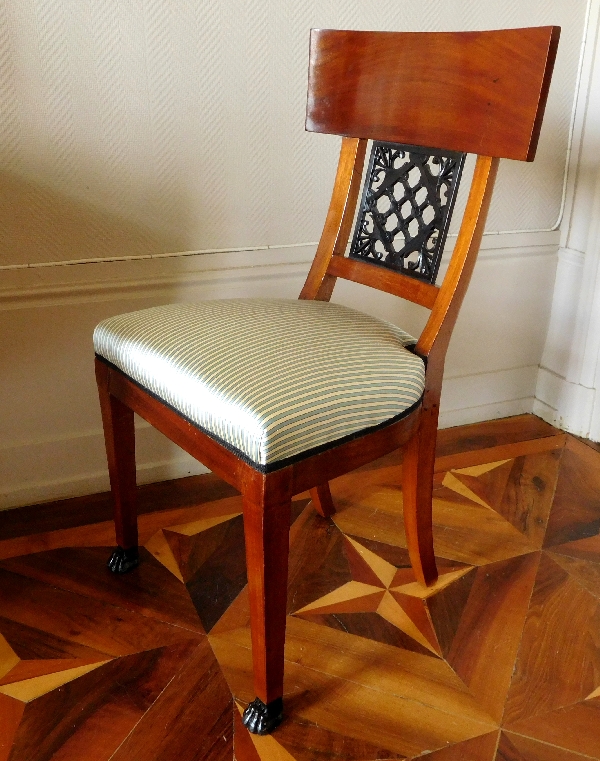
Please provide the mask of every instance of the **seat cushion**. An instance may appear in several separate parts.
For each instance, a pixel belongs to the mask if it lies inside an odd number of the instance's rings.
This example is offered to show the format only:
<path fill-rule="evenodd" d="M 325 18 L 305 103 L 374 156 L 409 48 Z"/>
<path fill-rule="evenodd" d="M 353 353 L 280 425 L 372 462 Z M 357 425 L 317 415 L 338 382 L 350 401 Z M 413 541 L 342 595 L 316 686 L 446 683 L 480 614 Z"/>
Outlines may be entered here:
<path fill-rule="evenodd" d="M 416 341 L 398 327 L 343 306 L 319 301 L 268 299 L 233 299 L 161 306 L 112 317 L 100 323 L 94 333 L 95 351 L 151 393 L 261 470 L 267 471 L 370 429 L 399 419 L 420 402 L 424 388 L 424 363 L 404 347 Z"/>

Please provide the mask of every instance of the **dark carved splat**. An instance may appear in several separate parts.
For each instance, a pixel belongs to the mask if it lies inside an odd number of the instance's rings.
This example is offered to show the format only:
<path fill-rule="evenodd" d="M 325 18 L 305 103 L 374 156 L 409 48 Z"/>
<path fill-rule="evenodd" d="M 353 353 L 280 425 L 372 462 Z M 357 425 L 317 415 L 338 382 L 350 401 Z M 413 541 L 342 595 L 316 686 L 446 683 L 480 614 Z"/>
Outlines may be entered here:
<path fill-rule="evenodd" d="M 414 277 L 435 283 L 456 197 L 466 154 L 461 153 L 374 141 L 365 181 L 362 198 L 350 252 L 351 257 L 378 264 Z"/>

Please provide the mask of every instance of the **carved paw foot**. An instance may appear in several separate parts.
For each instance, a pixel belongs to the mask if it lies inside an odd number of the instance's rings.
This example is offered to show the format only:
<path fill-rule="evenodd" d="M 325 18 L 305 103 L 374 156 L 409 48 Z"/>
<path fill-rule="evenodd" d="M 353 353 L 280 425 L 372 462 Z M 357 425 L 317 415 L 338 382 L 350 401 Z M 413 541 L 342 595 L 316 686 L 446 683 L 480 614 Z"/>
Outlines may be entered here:
<path fill-rule="evenodd" d="M 134 547 L 127 549 L 118 546 L 111 555 L 107 563 L 108 568 L 114 573 L 118 573 L 122 574 L 131 570 L 139 565 L 139 556 L 138 547 Z"/>
<path fill-rule="evenodd" d="M 263 703 L 258 697 L 245 709 L 242 718 L 242 722 L 251 733 L 262 735 L 269 734 L 279 725 L 283 718 L 283 702 L 282 698 L 277 699 L 268 704 Z"/>

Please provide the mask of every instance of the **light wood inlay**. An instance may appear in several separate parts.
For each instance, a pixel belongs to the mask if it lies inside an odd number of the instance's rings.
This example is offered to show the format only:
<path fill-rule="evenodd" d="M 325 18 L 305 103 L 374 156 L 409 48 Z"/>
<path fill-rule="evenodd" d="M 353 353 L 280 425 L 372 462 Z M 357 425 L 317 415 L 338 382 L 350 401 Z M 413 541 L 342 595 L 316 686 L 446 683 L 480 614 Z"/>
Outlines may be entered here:
<path fill-rule="evenodd" d="M 19 658 L 4 637 L 0 633 L 0 679 L 10 672 L 19 662 Z"/>
<path fill-rule="evenodd" d="M 385 590 L 360 582 L 352 580 L 333 592 L 300 609 L 296 613 L 300 614 L 312 611 L 327 612 L 350 612 L 357 609 L 367 612 L 376 610 Z"/>
<path fill-rule="evenodd" d="M 351 538 L 346 539 L 351 544 L 370 567 L 383 585 L 388 589 L 391 584 L 397 572 L 397 568 L 367 549 Z"/>
<path fill-rule="evenodd" d="M 470 500 L 485 507 L 489 507 L 489 505 L 455 476 L 453 472 L 448 472 L 443 479 L 443 485 Z"/>
<path fill-rule="evenodd" d="M 181 525 L 168 527 L 170 531 L 188 536 L 192 536 L 229 520 L 237 516 L 243 514 L 241 510 L 234 512 L 228 512 L 222 515 L 207 517 L 207 518 Z"/>
<path fill-rule="evenodd" d="M 251 741 L 259 757 L 260 761 L 295 761 L 294 757 L 272 736 L 261 736 L 248 733 Z M 236 707 L 240 716 L 245 708 L 236 702 Z"/>
<path fill-rule="evenodd" d="M 45 694 L 52 691 L 65 684 L 74 680 L 103 665 L 109 661 L 100 661 L 102 662 L 87 665 L 32 678 L 17 682 L 8 685 L 0 686 L 0 693 L 7 695 L 25 703 L 28 703 Z"/>
<path fill-rule="evenodd" d="M 494 462 L 471 466 L 464 468 L 459 468 L 455 469 L 455 472 L 476 477 L 480 476 L 508 462 L 509 462 L 508 458 Z"/>
<path fill-rule="evenodd" d="M 181 571 L 170 547 L 166 539 L 162 530 L 156 533 L 145 545 L 147 550 L 166 568 L 178 579 L 182 582 L 184 581 Z"/>
<path fill-rule="evenodd" d="M 394 589 L 405 594 L 424 599 L 431 597 L 447 587 L 470 571 L 472 567 L 466 566 L 466 567 L 447 573 L 442 573 L 435 584 L 428 588 L 425 588 L 416 582 L 414 582 L 396 587 Z"/>
<path fill-rule="evenodd" d="M 405 611 L 390 592 L 386 591 L 383 596 L 376 612 L 383 618 L 405 633 L 414 640 L 433 652 L 437 654 L 437 648 L 432 645 L 430 641 L 421 631 L 417 625 Z"/>
<path fill-rule="evenodd" d="M 416 582 L 404 540 L 398 454 L 330 483 L 338 512 L 326 519 L 316 513 L 306 497 L 292 502 L 284 697 L 290 712 L 271 738 L 251 738 L 240 722 L 240 711 L 253 697 L 249 617 L 239 496 L 193 503 L 140 516 L 144 560 L 138 569 L 117 579 L 104 568 L 108 547 L 102 547 L 104 524 L 92 524 L 0 540 L 0 549 L 22 542 L 20 555 L 0 561 L 0 661 L 5 672 L 0 678 L 0 759 L 14 761 L 155 758 L 164 761 L 232 761 L 234 750 L 238 761 L 403 761 L 600 761 L 600 480 L 600 452 L 566 436 L 562 450 L 544 426 L 524 418 L 519 428 L 512 419 L 444 433 L 442 458 L 453 458 L 452 475 L 473 494 L 466 495 L 449 488 L 442 470 L 435 491 L 435 534 L 439 580 L 426 590 Z M 510 456 L 477 462 L 481 449 L 464 450 L 463 440 L 510 447 Z M 150 553 L 158 539 L 170 554 L 171 571 Z M 70 536 L 71 545 L 42 549 L 50 535 L 49 545 Z M 511 440 L 521 430 L 534 432 L 526 441 Z"/>

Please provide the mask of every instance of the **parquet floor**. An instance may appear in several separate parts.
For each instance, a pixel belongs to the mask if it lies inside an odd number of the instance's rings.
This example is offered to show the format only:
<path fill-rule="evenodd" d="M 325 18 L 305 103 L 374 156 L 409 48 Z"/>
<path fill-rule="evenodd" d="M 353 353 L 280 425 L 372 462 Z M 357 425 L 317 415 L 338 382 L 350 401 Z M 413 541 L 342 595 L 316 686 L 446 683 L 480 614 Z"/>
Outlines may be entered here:
<path fill-rule="evenodd" d="M 287 718 L 271 737 L 250 736 L 240 722 L 240 712 L 253 695 L 240 497 L 227 496 L 203 502 L 199 494 L 140 516 L 143 565 L 125 577 L 114 577 L 103 566 L 113 539 L 111 522 L 103 521 L 81 526 L 44 521 L 44 533 L 21 536 L 0 516 L 0 761 L 178 761 L 236 759 L 240 761 L 365 761 L 424 758 L 428 761 L 581 761 L 600 758 L 600 452 L 532 417 L 517 418 L 442 432 L 438 452 L 434 510 L 436 551 L 441 573 L 438 584 L 426 591 L 414 581 L 404 545 L 399 458 L 393 455 L 332 483 L 338 511 L 331 521 L 319 517 L 303 495 L 295 500 L 291 540 L 285 695 Z"/>

